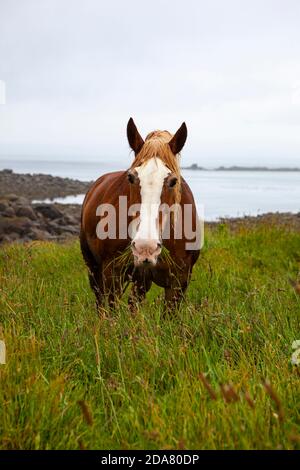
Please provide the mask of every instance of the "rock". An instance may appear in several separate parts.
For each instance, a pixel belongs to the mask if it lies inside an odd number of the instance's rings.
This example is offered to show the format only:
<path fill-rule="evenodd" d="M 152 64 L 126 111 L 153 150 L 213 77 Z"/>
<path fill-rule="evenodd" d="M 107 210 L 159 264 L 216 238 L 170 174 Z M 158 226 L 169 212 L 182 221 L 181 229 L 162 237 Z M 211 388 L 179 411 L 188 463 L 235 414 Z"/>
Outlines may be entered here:
<path fill-rule="evenodd" d="M 30 203 L 28 199 L 24 197 L 21 196 L 14 202 L 18 205 L 24 205 L 28 206 Z"/>
<path fill-rule="evenodd" d="M 79 205 L 70 205 L 38 203 L 32 205 L 25 197 L 10 194 L 9 199 L 5 196 L 0 199 L 0 244 L 13 241 L 24 242 L 35 240 L 48 240 L 63 241 L 70 237 L 78 236 L 80 227 L 80 217 L 81 213 Z"/>
<path fill-rule="evenodd" d="M 26 236 L 27 234 L 30 230 L 32 225 L 32 221 L 29 219 L 25 217 L 16 218 L 0 217 L 0 234 L 7 234 L 12 235 L 10 234 L 14 232 L 22 236 Z"/>
<path fill-rule="evenodd" d="M 4 200 L 1 200 L 0 203 L 0 213 L 1 213 L 6 210 L 9 206 L 9 205 L 8 201 Z"/>
<path fill-rule="evenodd" d="M 24 196 L 32 200 L 40 200 L 48 198 L 64 197 L 70 195 L 82 194 L 86 193 L 92 182 L 84 182 L 67 178 L 55 177 L 51 175 L 41 174 L 19 174 L 6 170 L 4 171 L 0 171 L 0 195 L 5 196 L 11 193 L 11 188 L 14 188 L 14 201 L 16 200 L 16 196 Z M 22 205 L 26 205 L 23 201 Z"/>
<path fill-rule="evenodd" d="M 15 194 L 8 194 L 6 197 L 6 199 L 12 202 L 13 202 L 17 201 L 19 197 Z"/>
<path fill-rule="evenodd" d="M 63 233 L 64 229 L 64 228 L 57 223 L 57 220 L 50 220 L 46 225 L 46 229 L 50 234 L 55 235 L 60 235 Z"/>
<path fill-rule="evenodd" d="M 32 228 L 28 234 L 28 237 L 32 240 L 49 240 L 53 239 L 53 236 L 47 232 L 34 227 L 35 228 Z"/>
<path fill-rule="evenodd" d="M 11 217 L 9 218 L 15 217 L 15 212 L 13 208 L 9 206 L 8 206 L 6 210 L 5 210 L 0 214 L 6 217 Z"/>
<path fill-rule="evenodd" d="M 65 219 L 68 225 L 70 225 L 79 226 L 80 218 L 80 217 L 76 219 L 76 217 L 71 215 L 67 215 L 69 214 L 65 215 Z"/>
<path fill-rule="evenodd" d="M 13 241 L 20 240 L 20 236 L 19 234 L 15 232 L 12 232 L 8 235 L 6 236 L 9 237 L 10 241 Z"/>
<path fill-rule="evenodd" d="M 30 219 L 31 220 L 37 220 L 37 217 L 34 211 L 31 206 L 20 206 L 19 208 L 18 206 L 15 212 L 17 216 L 22 217 L 26 217 Z"/>
<path fill-rule="evenodd" d="M 46 218 L 53 220 L 57 219 L 63 216 L 63 213 L 53 205 L 47 204 L 41 204 L 36 206 L 35 205 L 35 210 L 40 213 Z"/>
<path fill-rule="evenodd" d="M 6 243 L 13 242 L 17 240 L 19 241 L 20 239 L 20 235 L 14 232 L 12 232 L 8 234 L 0 234 L 0 243 Z"/>
<path fill-rule="evenodd" d="M 79 222 L 75 217 L 68 214 L 66 214 L 61 218 L 56 221 L 58 225 L 62 226 L 71 225 L 78 226 Z"/>
<path fill-rule="evenodd" d="M 67 235 L 78 235 L 79 233 L 79 224 L 78 226 L 66 225 L 60 225 L 57 220 L 53 221 L 49 221 L 47 227 L 47 231 L 48 231 L 53 235 L 57 236 L 61 236 L 63 237 Z"/>
<path fill-rule="evenodd" d="M 0 243 L 7 243 L 12 241 L 9 235 L 3 235 L 5 234 L 1 235 L 0 233 Z"/>
<path fill-rule="evenodd" d="M 64 231 L 63 233 L 65 232 L 76 235 L 79 234 L 79 227 L 75 227 L 69 225 L 64 227 Z"/>
<path fill-rule="evenodd" d="M 59 226 L 62 227 L 66 225 L 67 225 L 66 218 L 64 215 L 63 217 L 56 220 L 55 219 L 55 223 Z"/>

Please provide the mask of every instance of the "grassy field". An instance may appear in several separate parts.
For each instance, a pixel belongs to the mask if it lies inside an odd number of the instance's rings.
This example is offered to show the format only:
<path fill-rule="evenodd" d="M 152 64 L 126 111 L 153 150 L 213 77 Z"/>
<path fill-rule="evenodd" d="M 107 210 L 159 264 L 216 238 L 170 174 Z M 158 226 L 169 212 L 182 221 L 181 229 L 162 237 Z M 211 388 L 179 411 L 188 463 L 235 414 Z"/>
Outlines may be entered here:
<path fill-rule="evenodd" d="M 93 295 L 89 288 L 86 271 L 77 242 L 62 245 L 38 242 L 21 246 L 13 245 L 0 249 L 0 338 L 5 340 L 7 351 L 7 364 L 0 366 L 0 445 L 2 449 L 221 449 L 300 449 L 300 404 L 299 367 L 291 365 L 292 342 L 300 338 L 300 297 L 289 282 L 289 278 L 296 279 L 299 274 L 300 258 L 300 233 L 283 227 L 260 225 L 251 228 L 243 227 L 232 233 L 223 224 L 215 230 L 207 230 L 205 246 L 196 267 L 187 295 L 187 301 L 178 314 L 167 319 L 162 316 L 161 289 L 152 288 L 145 303 L 135 315 L 129 312 L 124 299 L 118 309 L 100 320 L 95 313 Z"/>

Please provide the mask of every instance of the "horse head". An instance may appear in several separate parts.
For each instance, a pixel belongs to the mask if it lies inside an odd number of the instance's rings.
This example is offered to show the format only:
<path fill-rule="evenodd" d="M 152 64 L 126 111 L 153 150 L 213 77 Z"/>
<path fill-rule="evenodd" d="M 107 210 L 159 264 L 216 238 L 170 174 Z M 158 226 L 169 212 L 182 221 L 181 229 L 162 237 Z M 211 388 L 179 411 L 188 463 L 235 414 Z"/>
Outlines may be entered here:
<path fill-rule="evenodd" d="M 136 266 L 152 266 L 156 264 L 162 248 L 163 239 L 162 235 L 165 221 L 161 207 L 168 208 L 180 203 L 181 193 L 181 185 L 179 161 L 179 154 L 185 143 L 187 136 L 187 129 L 184 122 L 174 136 L 167 131 L 156 131 L 149 133 L 144 142 L 138 131 L 131 117 L 127 126 L 127 135 L 130 146 L 135 154 L 135 159 L 127 173 L 128 182 L 130 186 L 130 205 L 139 204 L 139 216 L 134 220 L 131 247 Z"/>

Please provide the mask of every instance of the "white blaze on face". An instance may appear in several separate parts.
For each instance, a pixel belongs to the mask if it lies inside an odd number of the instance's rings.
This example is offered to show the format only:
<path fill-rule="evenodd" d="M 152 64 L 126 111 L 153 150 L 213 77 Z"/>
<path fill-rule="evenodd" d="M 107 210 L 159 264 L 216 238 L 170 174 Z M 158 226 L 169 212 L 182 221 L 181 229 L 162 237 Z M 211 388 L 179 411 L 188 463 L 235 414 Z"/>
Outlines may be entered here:
<path fill-rule="evenodd" d="M 172 172 L 164 165 L 161 159 L 157 158 L 152 158 L 141 166 L 135 168 L 138 174 L 140 183 L 141 199 L 140 222 L 134 241 L 138 240 L 153 241 L 159 242 L 159 226 L 158 221 L 159 209 L 161 202 L 161 195 L 165 178 Z"/>

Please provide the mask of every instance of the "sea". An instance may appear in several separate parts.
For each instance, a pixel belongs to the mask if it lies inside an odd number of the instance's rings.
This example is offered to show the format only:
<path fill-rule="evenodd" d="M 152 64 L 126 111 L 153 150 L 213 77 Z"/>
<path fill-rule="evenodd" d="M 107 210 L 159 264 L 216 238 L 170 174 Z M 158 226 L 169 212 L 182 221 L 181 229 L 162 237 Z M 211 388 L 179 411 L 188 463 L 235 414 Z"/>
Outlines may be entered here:
<path fill-rule="evenodd" d="M 225 217 L 242 217 L 248 215 L 255 216 L 270 212 L 287 212 L 296 213 L 300 212 L 300 172 L 268 171 L 235 171 L 193 170 L 183 169 L 182 174 L 192 190 L 199 211 L 206 221 L 215 221 Z M 0 169 L 10 169 L 18 173 L 41 173 L 87 181 L 94 180 L 103 174 L 108 172 L 126 169 L 126 164 L 115 161 L 105 162 L 40 160 L 26 159 L 2 159 L 0 161 Z M 54 199 L 62 203 L 82 203 L 84 195 L 80 195 Z"/>

